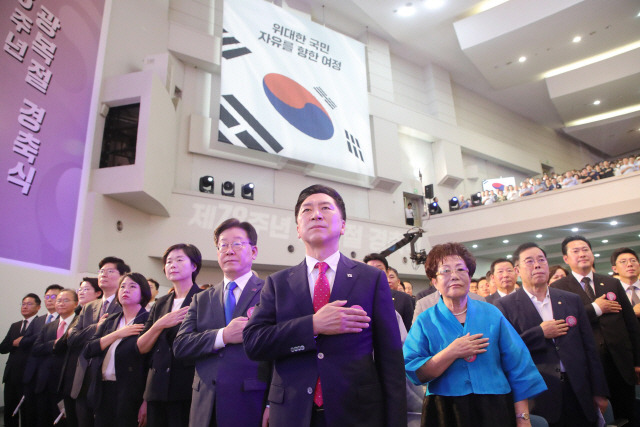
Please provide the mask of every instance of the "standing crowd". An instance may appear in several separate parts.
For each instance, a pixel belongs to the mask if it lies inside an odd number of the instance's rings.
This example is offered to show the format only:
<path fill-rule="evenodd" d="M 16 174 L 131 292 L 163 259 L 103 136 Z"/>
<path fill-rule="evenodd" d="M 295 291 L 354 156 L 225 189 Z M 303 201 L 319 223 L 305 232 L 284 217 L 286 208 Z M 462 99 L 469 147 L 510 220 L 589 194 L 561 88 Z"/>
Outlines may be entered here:
<path fill-rule="evenodd" d="M 346 229 L 346 207 L 340 194 L 330 187 L 314 185 L 301 191 L 294 209 L 298 235 L 305 245 L 305 259 L 298 265 L 272 274 L 264 281 L 251 271 L 258 252 L 258 235 L 252 224 L 232 218 L 220 223 L 212 235 L 224 280 L 203 290 L 195 283 L 203 262 L 199 249 L 190 244 L 174 244 L 163 253 L 163 272 L 173 285 L 169 293 L 156 299 L 159 283 L 131 270 L 122 259 L 110 255 L 99 262 L 97 278 L 84 278 L 77 290 L 50 285 L 43 296 L 47 314 L 38 316 L 43 300 L 32 292 L 22 299 L 21 320 L 11 325 L 0 349 L 9 356 L 3 379 L 5 426 L 162 426 L 407 426 L 409 414 L 421 414 L 422 426 L 530 426 L 532 417 L 543 417 L 550 426 L 597 426 L 606 410 L 635 427 L 635 385 L 640 381 L 640 268 L 637 254 L 627 247 L 614 251 L 610 261 L 617 278 L 596 274 L 590 242 L 582 236 L 567 236 L 560 246 L 568 268 L 548 265 L 546 251 L 533 242 L 518 246 L 511 259 L 495 259 L 486 277 L 475 281 L 476 260 L 461 243 L 434 245 L 427 257 L 424 270 L 432 286 L 414 297 L 410 283 L 402 281 L 383 255 L 372 253 L 359 262 L 339 253 L 339 242 Z"/>

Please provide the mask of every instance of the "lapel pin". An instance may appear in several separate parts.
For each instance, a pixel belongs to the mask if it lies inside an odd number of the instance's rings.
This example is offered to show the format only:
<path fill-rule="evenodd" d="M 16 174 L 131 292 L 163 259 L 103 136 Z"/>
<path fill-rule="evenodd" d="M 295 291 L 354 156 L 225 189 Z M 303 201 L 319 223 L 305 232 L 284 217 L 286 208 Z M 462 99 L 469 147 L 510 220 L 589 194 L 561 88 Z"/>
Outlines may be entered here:
<path fill-rule="evenodd" d="M 558 301 L 558 304 L 562 304 L 562 302 L 560 301 Z"/>
<path fill-rule="evenodd" d="M 257 290 L 257 288 L 252 288 L 252 292 L 258 291 Z"/>
<path fill-rule="evenodd" d="M 574 327 L 577 323 L 577 319 L 573 316 L 568 316 L 565 321 L 569 327 Z"/>
<path fill-rule="evenodd" d="M 606 298 L 611 301 L 615 301 L 617 298 L 615 293 L 613 292 L 609 292 L 606 294 Z"/>
<path fill-rule="evenodd" d="M 250 318 L 251 318 L 252 315 L 254 311 L 255 307 L 256 306 L 254 306 L 250 307 L 247 311 L 247 317 Z"/>
<path fill-rule="evenodd" d="M 601 281 L 600 286 L 604 286 L 604 282 L 603 284 Z"/>
<path fill-rule="evenodd" d="M 350 278 L 354 276 L 350 273 L 348 273 L 347 276 L 348 277 Z"/>

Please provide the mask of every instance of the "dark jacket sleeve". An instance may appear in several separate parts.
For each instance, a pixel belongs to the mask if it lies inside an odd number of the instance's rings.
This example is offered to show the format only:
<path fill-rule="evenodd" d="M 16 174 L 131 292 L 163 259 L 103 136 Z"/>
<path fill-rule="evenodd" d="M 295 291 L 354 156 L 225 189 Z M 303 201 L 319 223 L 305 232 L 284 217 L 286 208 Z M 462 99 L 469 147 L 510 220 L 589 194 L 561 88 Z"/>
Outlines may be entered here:
<path fill-rule="evenodd" d="M 21 322 L 16 322 L 11 325 L 4 339 L 0 345 L 0 354 L 5 354 L 10 352 L 13 348 L 13 341 L 19 336 L 19 332 L 17 335 L 15 330 L 17 325 L 15 324 L 20 325 Z"/>

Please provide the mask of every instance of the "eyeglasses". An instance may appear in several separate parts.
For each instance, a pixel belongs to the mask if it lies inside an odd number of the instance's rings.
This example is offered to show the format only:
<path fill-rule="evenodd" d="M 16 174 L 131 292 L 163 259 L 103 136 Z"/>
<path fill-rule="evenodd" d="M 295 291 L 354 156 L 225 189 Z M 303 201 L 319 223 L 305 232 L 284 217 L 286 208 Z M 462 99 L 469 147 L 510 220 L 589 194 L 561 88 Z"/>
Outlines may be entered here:
<path fill-rule="evenodd" d="M 438 275 L 445 277 L 450 277 L 453 273 L 453 272 L 457 273 L 458 276 L 462 276 L 462 277 L 470 275 L 469 274 L 469 270 L 465 268 L 460 267 L 453 269 L 451 269 L 447 267 L 445 267 L 437 272 L 437 276 Z"/>
<path fill-rule="evenodd" d="M 55 300 L 57 298 L 57 294 L 52 294 L 48 295 L 45 295 L 44 297 L 46 300 L 53 299 Z"/>
<path fill-rule="evenodd" d="M 217 246 L 218 251 L 223 252 L 227 251 L 231 248 L 234 252 L 241 251 L 245 245 L 250 244 L 250 242 L 234 242 L 230 244 L 228 243 L 222 243 Z"/>
<path fill-rule="evenodd" d="M 62 299 L 57 299 L 57 302 L 65 304 L 72 302 L 72 300 L 68 298 L 64 298 Z"/>
<path fill-rule="evenodd" d="M 79 294 L 80 293 L 88 292 L 94 288 L 83 288 L 81 287 L 77 289 L 77 293 Z"/>
<path fill-rule="evenodd" d="M 616 262 L 620 264 L 620 265 L 625 266 L 628 264 L 630 265 L 634 265 L 639 263 L 637 259 L 633 258 L 628 258 L 630 259 L 623 259 Z"/>
<path fill-rule="evenodd" d="M 25 302 L 20 304 L 22 305 L 20 306 L 26 307 L 35 306 L 36 304 L 32 302 Z"/>
<path fill-rule="evenodd" d="M 110 275 L 115 273 L 119 271 L 116 269 L 101 269 L 98 271 L 98 275 Z"/>
<path fill-rule="evenodd" d="M 540 265 L 546 265 L 547 263 L 547 259 L 543 257 L 539 257 L 535 259 L 531 258 L 528 258 L 522 261 L 523 264 L 530 268 L 532 268 L 536 263 Z"/>

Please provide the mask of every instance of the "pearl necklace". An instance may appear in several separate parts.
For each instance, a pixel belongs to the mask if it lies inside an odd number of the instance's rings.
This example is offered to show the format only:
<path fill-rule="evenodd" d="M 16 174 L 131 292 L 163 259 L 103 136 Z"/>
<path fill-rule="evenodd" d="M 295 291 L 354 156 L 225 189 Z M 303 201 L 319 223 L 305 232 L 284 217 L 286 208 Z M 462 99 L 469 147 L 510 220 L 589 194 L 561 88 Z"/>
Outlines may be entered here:
<path fill-rule="evenodd" d="M 465 308 L 462 312 L 458 313 L 453 313 L 453 312 L 451 313 L 455 316 L 458 316 L 466 313 L 467 312 L 467 308 L 469 307 Z"/>

